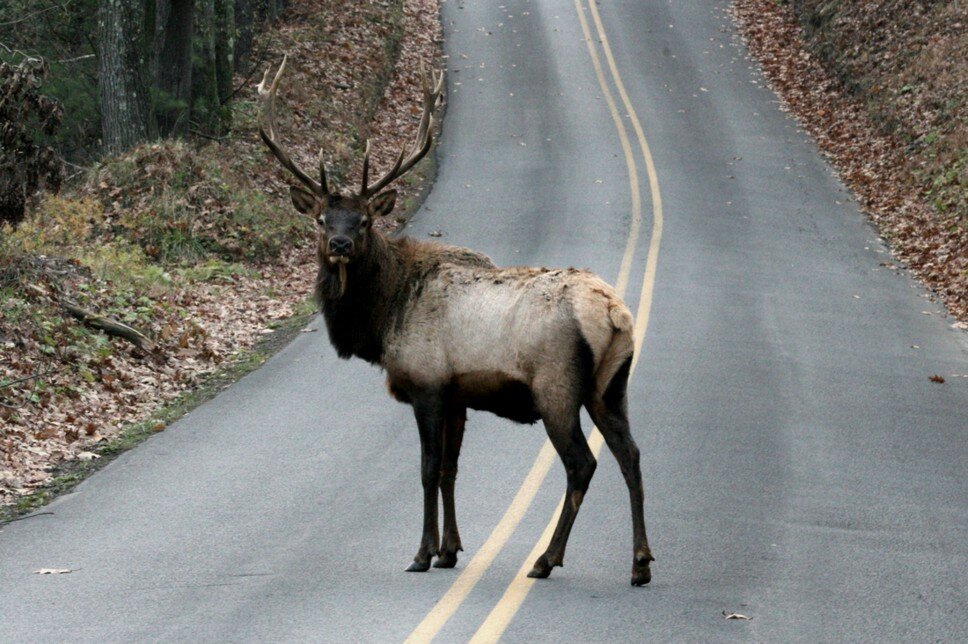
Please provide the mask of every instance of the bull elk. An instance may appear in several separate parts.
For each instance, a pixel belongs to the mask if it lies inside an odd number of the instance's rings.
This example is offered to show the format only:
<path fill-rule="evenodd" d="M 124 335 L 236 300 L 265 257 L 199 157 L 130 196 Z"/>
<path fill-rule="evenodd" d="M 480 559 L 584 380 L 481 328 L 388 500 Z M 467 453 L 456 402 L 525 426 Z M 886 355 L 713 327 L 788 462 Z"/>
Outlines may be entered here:
<path fill-rule="evenodd" d="M 384 368 L 391 396 L 413 407 L 420 438 L 424 513 L 422 538 L 409 571 L 427 571 L 435 555 L 434 568 L 453 568 L 462 547 L 455 515 L 454 488 L 467 408 L 487 411 L 523 424 L 541 419 L 567 473 L 567 499 L 548 548 L 534 564 L 529 577 L 546 578 L 554 566 L 561 566 L 568 536 L 597 464 L 580 427 L 580 407 L 586 407 L 620 466 L 630 493 L 633 533 L 632 585 L 649 583 L 651 555 L 643 517 L 643 496 L 638 449 L 629 430 L 626 393 L 633 351 L 632 314 L 611 286 L 587 271 L 520 267 L 497 268 L 487 256 L 468 249 L 382 234 L 372 223 L 393 211 L 397 192 L 386 187 L 411 169 L 432 147 L 435 110 L 441 102 L 442 74 L 423 74 L 423 111 L 413 149 L 402 151 L 389 171 L 371 184 L 369 141 L 363 158 L 361 187 L 355 194 L 345 195 L 329 189 L 321 151 L 318 181 L 297 166 L 280 145 L 274 111 L 275 95 L 286 64 L 285 58 L 270 85 L 268 69 L 259 85 L 261 138 L 281 164 L 298 178 L 304 187 L 289 187 L 293 207 L 318 223 L 316 299 L 326 322 L 330 340 L 341 358 L 358 357 Z M 438 531 L 438 492 L 443 500 L 443 540 Z"/>

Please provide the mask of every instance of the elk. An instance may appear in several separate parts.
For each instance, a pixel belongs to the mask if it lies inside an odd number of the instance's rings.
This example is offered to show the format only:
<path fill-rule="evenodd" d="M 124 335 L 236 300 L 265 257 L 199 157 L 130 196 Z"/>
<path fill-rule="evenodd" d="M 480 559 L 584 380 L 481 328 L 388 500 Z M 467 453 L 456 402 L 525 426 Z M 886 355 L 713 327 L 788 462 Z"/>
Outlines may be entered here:
<path fill-rule="evenodd" d="M 569 534 L 597 464 L 581 429 L 579 411 L 584 405 L 619 464 L 630 493 L 633 533 L 632 585 L 649 583 L 651 554 L 645 528 L 639 451 L 629 431 L 626 392 L 634 346 L 631 312 L 610 286 L 589 271 L 522 267 L 499 268 L 486 256 L 468 249 L 383 234 L 372 223 L 393 211 L 397 192 L 386 187 L 409 171 L 432 148 L 436 109 L 442 101 L 443 73 L 422 73 L 423 111 L 412 150 L 402 150 L 390 170 L 370 184 L 370 147 L 367 141 L 359 192 L 344 195 L 329 189 L 321 150 L 318 181 L 297 166 L 280 145 L 274 110 L 275 95 L 286 64 L 285 58 L 270 85 L 268 68 L 260 84 L 260 136 L 272 153 L 304 186 L 290 186 L 292 206 L 318 223 L 316 299 L 326 323 L 330 341 L 341 358 L 359 357 L 384 369 L 390 395 L 413 408 L 420 439 L 423 495 L 423 530 L 418 550 L 407 571 L 427 572 L 434 556 L 436 568 L 453 568 L 462 549 L 455 512 L 454 489 L 467 409 L 485 410 L 519 423 L 533 424 L 540 419 L 567 473 L 567 499 L 547 550 L 535 562 L 529 577 L 546 578 L 554 566 L 561 566 Z M 438 494 L 443 504 L 443 539 L 438 530 Z"/>

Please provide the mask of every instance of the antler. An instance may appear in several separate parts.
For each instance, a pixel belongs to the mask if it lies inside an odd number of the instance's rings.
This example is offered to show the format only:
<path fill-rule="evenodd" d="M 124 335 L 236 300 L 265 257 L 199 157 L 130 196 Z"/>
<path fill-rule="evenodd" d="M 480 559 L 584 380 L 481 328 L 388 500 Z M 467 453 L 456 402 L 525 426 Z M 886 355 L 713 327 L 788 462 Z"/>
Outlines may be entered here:
<path fill-rule="evenodd" d="M 406 150 L 401 150 L 393 167 L 372 185 L 368 185 L 370 142 L 367 141 L 363 163 L 362 184 L 359 196 L 365 198 L 373 195 L 407 172 L 419 161 L 425 156 L 432 147 L 434 122 L 433 113 L 441 102 L 441 91 L 443 86 L 444 74 L 443 69 L 438 76 L 431 71 L 429 79 L 422 62 L 420 67 L 423 96 L 423 110 L 418 131 L 410 155 L 405 158 Z"/>
<path fill-rule="evenodd" d="M 329 193 L 327 185 L 324 163 L 323 150 L 320 150 L 319 165 L 320 181 L 316 181 L 294 163 L 278 143 L 276 121 L 275 123 L 274 107 L 276 92 L 286 66 L 287 58 L 285 55 L 282 63 L 268 89 L 266 87 L 271 67 L 266 70 L 262 80 L 258 87 L 260 102 L 261 121 L 259 127 L 261 138 L 284 167 L 291 171 L 295 176 L 317 196 L 325 196 Z"/>

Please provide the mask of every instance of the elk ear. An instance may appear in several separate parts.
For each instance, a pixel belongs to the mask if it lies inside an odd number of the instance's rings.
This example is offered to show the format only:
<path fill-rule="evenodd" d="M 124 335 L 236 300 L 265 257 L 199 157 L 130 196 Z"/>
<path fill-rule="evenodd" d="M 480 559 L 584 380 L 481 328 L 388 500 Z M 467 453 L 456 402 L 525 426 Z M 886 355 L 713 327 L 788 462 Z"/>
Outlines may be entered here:
<path fill-rule="evenodd" d="M 294 186 L 290 186 L 290 196 L 295 209 L 302 214 L 312 214 L 315 206 L 316 198 L 313 194 L 301 188 Z"/>
<path fill-rule="evenodd" d="M 371 200 L 369 205 L 372 217 L 382 217 L 387 215 L 393 210 L 397 194 L 397 190 L 388 190 L 378 195 Z"/>

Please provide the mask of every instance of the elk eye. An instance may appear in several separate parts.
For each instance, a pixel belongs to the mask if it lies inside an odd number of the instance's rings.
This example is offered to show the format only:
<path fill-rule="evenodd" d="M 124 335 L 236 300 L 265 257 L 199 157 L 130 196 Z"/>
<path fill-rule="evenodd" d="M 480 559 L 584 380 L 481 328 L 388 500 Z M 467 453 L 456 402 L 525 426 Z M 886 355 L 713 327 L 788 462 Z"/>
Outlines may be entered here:
<path fill-rule="evenodd" d="M 318 226 L 319 225 L 324 227 L 326 225 L 326 221 L 324 216 L 319 216 L 317 219 Z"/>

